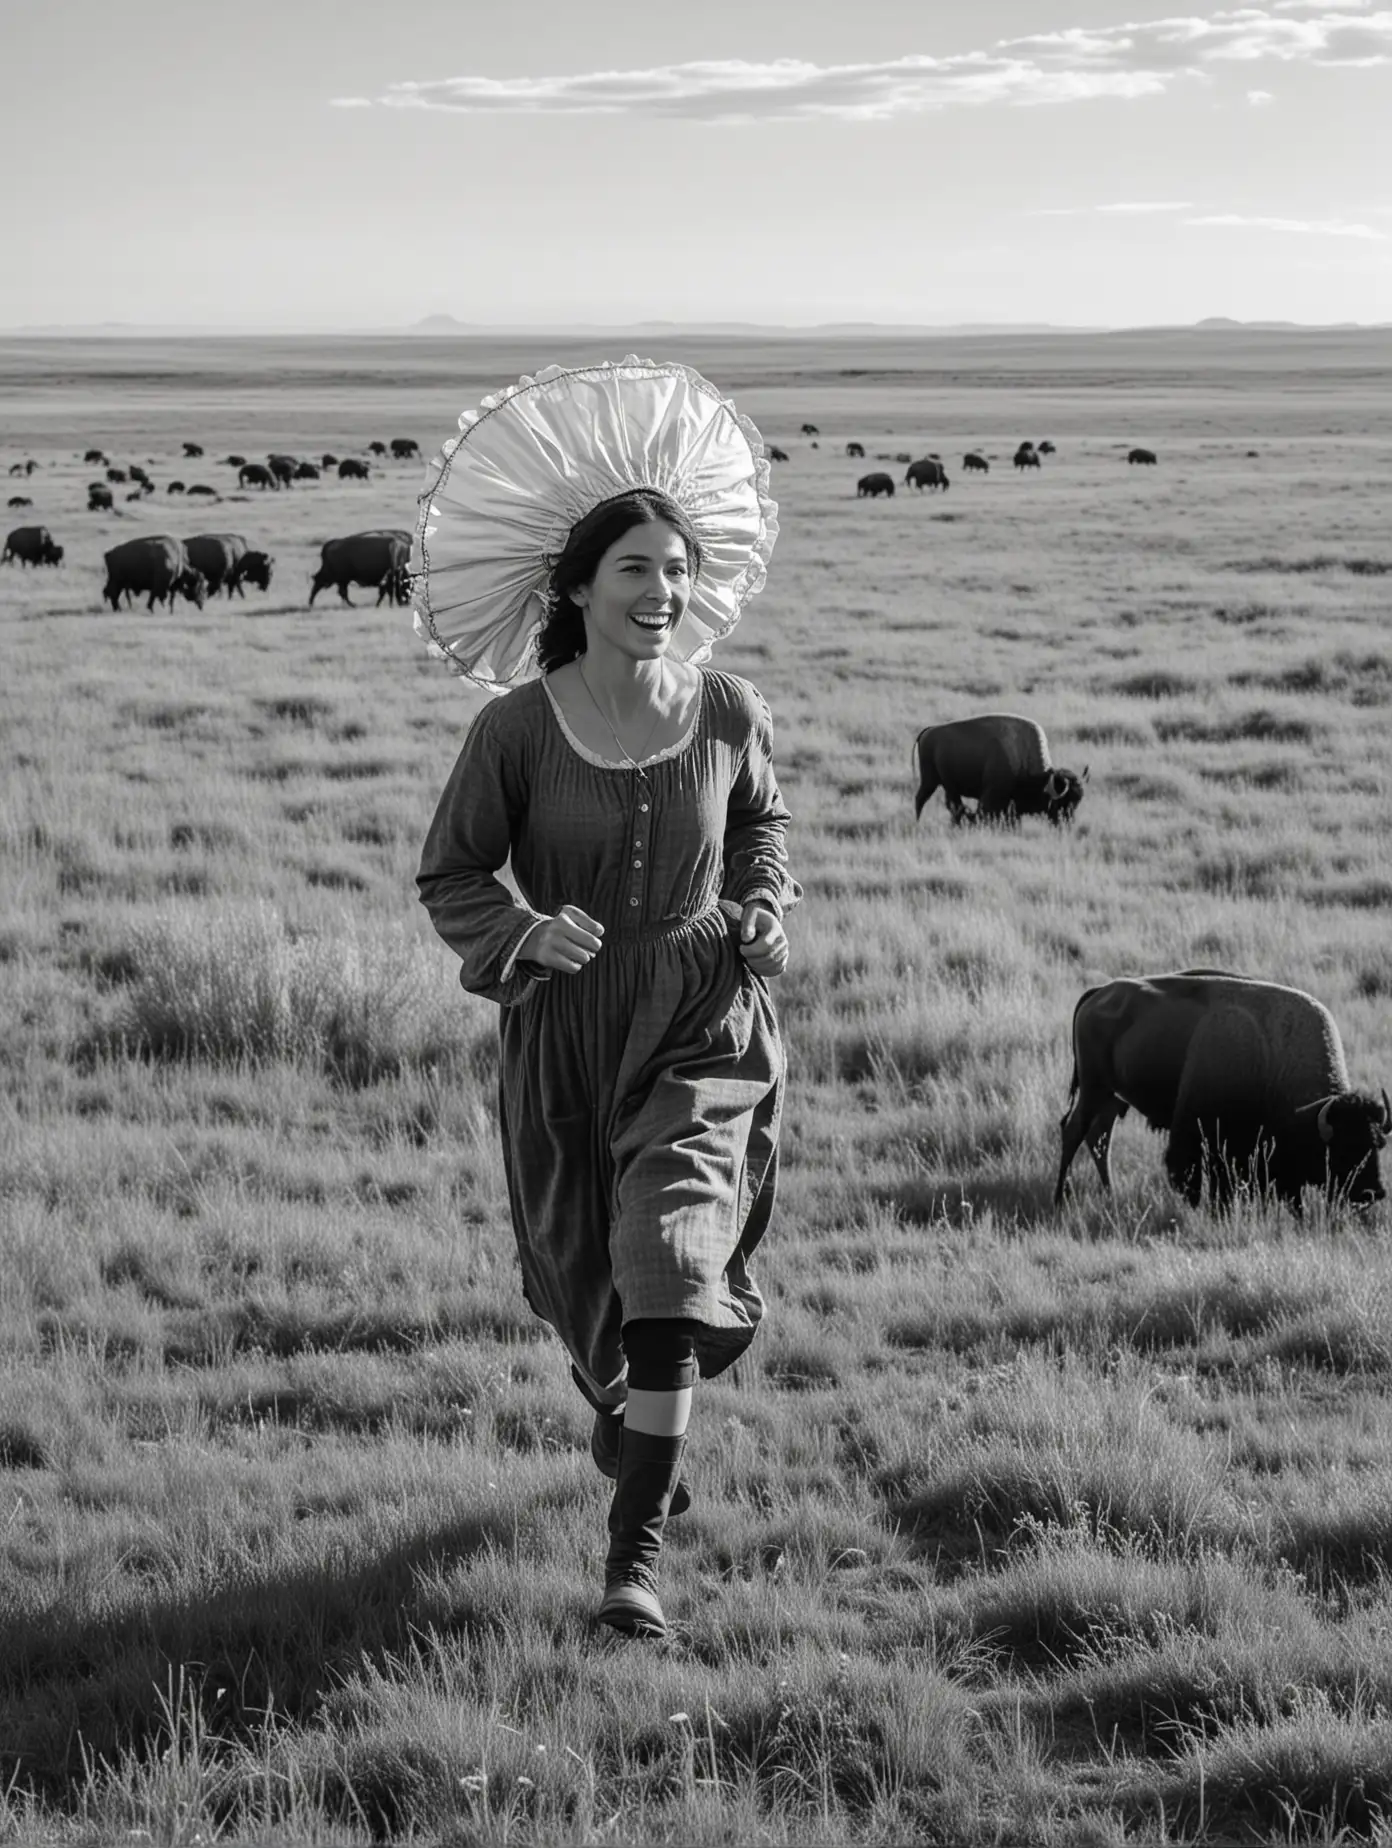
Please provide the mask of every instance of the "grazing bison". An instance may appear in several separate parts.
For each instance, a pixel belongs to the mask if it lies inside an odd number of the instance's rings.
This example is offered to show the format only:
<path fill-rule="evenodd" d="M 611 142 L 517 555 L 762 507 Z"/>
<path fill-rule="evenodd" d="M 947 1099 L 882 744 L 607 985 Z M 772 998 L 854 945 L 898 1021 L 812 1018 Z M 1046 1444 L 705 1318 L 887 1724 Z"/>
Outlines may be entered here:
<path fill-rule="evenodd" d="M 191 458 L 204 456 L 204 450 L 202 446 L 195 442 L 185 441 L 182 446 L 184 456 Z"/>
<path fill-rule="evenodd" d="M 246 540 L 236 533 L 203 533 L 186 538 L 184 545 L 188 565 L 202 573 L 206 583 L 207 595 L 217 594 L 225 590 L 230 594 L 239 575 L 241 564 L 247 550 Z"/>
<path fill-rule="evenodd" d="M 335 455 L 326 452 L 321 457 L 321 466 L 324 471 L 337 466 L 339 458 Z"/>
<path fill-rule="evenodd" d="M 267 466 L 280 485 L 288 487 L 293 479 L 298 465 L 298 459 L 292 456 L 281 454 L 270 454 L 267 459 Z"/>
<path fill-rule="evenodd" d="M 206 484 L 196 483 L 187 489 L 187 496 L 192 497 L 220 498 L 214 488 Z"/>
<path fill-rule="evenodd" d="M 196 583 L 184 577 L 190 568 L 184 544 L 170 535 L 149 535 L 129 540 L 104 553 L 108 578 L 102 595 L 114 610 L 119 609 L 121 596 L 149 595 L 148 609 L 153 610 L 156 601 L 169 597 L 184 582 L 188 584 L 187 594 L 202 607 L 205 584 L 201 573 L 195 573 Z"/>
<path fill-rule="evenodd" d="M 279 489 L 280 483 L 277 477 L 266 465 L 259 463 L 247 463 L 240 466 L 238 475 L 239 485 L 243 487 L 255 486 L 261 489 Z"/>
<path fill-rule="evenodd" d="M 29 507 L 33 504 L 31 497 L 20 495 L 10 496 L 7 502 L 9 509 Z"/>
<path fill-rule="evenodd" d="M 1047 439 L 1040 442 L 1037 446 L 1038 453 L 1041 455 L 1051 455 L 1055 453 L 1055 446 L 1052 441 Z"/>
<path fill-rule="evenodd" d="M 245 456 L 238 454 L 230 454 L 224 460 L 226 465 L 231 467 L 240 468 L 246 463 L 247 459 Z"/>
<path fill-rule="evenodd" d="M 819 435 L 819 429 L 815 424 L 808 422 L 804 422 L 801 426 L 801 433 L 810 437 Z"/>
<path fill-rule="evenodd" d="M 146 470 L 141 465 L 131 465 L 128 471 L 131 480 L 147 487 L 154 486 Z"/>
<path fill-rule="evenodd" d="M 107 459 L 103 451 L 96 448 L 89 448 L 83 455 L 83 463 L 91 465 L 104 465 Z"/>
<path fill-rule="evenodd" d="M 977 805 L 972 819 L 998 819 L 1012 823 L 1025 814 L 1045 814 L 1053 824 L 1071 819 L 1083 795 L 1088 767 L 1080 775 L 1052 764 L 1045 732 L 1037 722 L 1013 715 L 993 714 L 945 723 L 922 730 L 915 743 L 915 760 L 920 779 L 915 799 L 915 819 L 940 785 L 954 825 L 969 817 L 962 798 L 973 798 Z"/>
<path fill-rule="evenodd" d="M 776 445 L 770 445 L 767 452 L 770 462 L 785 462 L 789 460 L 788 454 L 780 447 Z"/>
<path fill-rule="evenodd" d="M 62 563 L 64 548 L 54 542 L 48 528 L 39 524 L 13 529 L 6 539 L 0 562 L 8 563 L 17 560 L 26 566 L 56 566 Z"/>
<path fill-rule="evenodd" d="M 1114 1123 L 1134 1107 L 1154 1129 L 1169 1133 L 1164 1164 L 1171 1183 L 1196 1207 L 1207 1183 L 1211 1202 L 1225 1207 L 1239 1184 L 1267 1185 L 1298 1213 L 1302 1189 L 1310 1185 L 1364 1207 L 1384 1197 L 1378 1158 L 1392 1128 L 1392 1110 L 1385 1089 L 1380 1098 L 1350 1088 L 1338 1028 L 1324 1005 L 1298 989 L 1220 971 L 1194 970 L 1152 977 L 1119 979 L 1085 991 L 1075 1007 L 1072 1025 L 1074 1063 L 1067 1110 L 1061 1121 L 1061 1158 L 1054 1203 L 1061 1204 L 1069 1165 L 1086 1142 L 1104 1187 L 1110 1190 L 1110 1141 Z"/>
<path fill-rule="evenodd" d="M 1150 449 L 1139 447 L 1134 447 L 1128 452 L 1128 464 L 1155 465 L 1157 461 L 1156 453 Z"/>
<path fill-rule="evenodd" d="M 978 452 L 969 452 L 964 455 L 962 465 L 964 472 L 989 472 L 989 461 Z"/>
<path fill-rule="evenodd" d="M 950 488 L 950 480 L 941 461 L 933 457 L 924 457 L 910 463 L 905 479 L 905 485 L 912 485 L 920 492 L 924 487 L 946 491 Z"/>
<path fill-rule="evenodd" d="M 322 547 L 321 564 L 313 579 L 309 600 L 311 608 L 318 593 L 330 585 L 336 586 L 342 601 L 352 606 L 347 587 L 352 584 L 380 590 L 384 579 L 406 566 L 410 551 L 411 534 L 398 529 L 374 529 L 326 542 Z"/>
<path fill-rule="evenodd" d="M 847 458 L 864 458 L 865 454 L 864 446 L 860 443 L 855 441 L 848 441 L 845 448 Z"/>
<path fill-rule="evenodd" d="M 248 582 L 263 591 L 268 591 L 275 558 L 261 550 L 249 550 L 240 559 L 235 579 L 229 588 L 240 596 L 245 597 L 244 585 Z"/>
<path fill-rule="evenodd" d="M 409 459 L 420 455 L 419 446 L 415 439 L 399 437 L 391 439 L 390 447 L 392 456 L 397 459 Z"/>
<path fill-rule="evenodd" d="M 93 483 L 88 486 L 88 511 L 111 511 L 114 504 L 110 487 L 103 483 Z"/>
<path fill-rule="evenodd" d="M 370 464 L 354 458 L 346 458 L 339 463 L 337 472 L 340 479 L 352 479 L 367 480 L 370 475 Z"/>
<path fill-rule="evenodd" d="M 1019 445 L 1013 457 L 1013 464 L 1017 470 L 1032 468 L 1038 469 L 1042 466 L 1038 455 L 1031 442 L 1024 442 Z"/>
<path fill-rule="evenodd" d="M 319 480 L 321 471 L 318 466 L 308 461 L 304 461 L 297 464 L 293 473 L 293 479 L 300 480 Z"/>
<path fill-rule="evenodd" d="M 877 471 L 861 477 L 857 485 L 857 497 L 878 497 L 882 495 L 893 497 L 896 491 L 893 478 L 885 472 Z"/>
<path fill-rule="evenodd" d="M 128 471 L 123 468 L 112 466 L 106 469 L 106 479 L 109 483 L 122 484 L 128 480 Z"/>
<path fill-rule="evenodd" d="M 166 492 L 171 495 L 176 493 L 181 494 L 186 492 L 186 484 L 181 480 L 175 479 L 168 484 Z"/>
<path fill-rule="evenodd" d="M 373 455 L 380 457 L 385 456 L 387 452 L 386 445 L 380 441 L 372 441 L 367 446 L 368 451 Z"/>

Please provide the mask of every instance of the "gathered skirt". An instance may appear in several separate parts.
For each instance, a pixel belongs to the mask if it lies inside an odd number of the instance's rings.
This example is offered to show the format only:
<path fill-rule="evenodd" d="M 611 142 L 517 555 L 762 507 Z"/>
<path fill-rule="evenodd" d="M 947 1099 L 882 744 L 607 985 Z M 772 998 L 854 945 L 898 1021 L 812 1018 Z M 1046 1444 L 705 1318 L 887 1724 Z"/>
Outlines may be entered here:
<path fill-rule="evenodd" d="M 736 925 L 719 909 L 613 940 L 579 973 L 537 984 L 501 1014 L 500 1118 L 508 1189 L 526 1300 L 557 1332 L 596 1403 L 617 1404 L 625 1397 L 622 1327 L 630 1319 L 683 1318 L 693 1323 L 700 1372 L 708 1378 L 729 1366 L 750 1343 L 765 1309 L 748 1264 L 771 1219 L 786 1061 L 769 987 L 739 956 Z"/>

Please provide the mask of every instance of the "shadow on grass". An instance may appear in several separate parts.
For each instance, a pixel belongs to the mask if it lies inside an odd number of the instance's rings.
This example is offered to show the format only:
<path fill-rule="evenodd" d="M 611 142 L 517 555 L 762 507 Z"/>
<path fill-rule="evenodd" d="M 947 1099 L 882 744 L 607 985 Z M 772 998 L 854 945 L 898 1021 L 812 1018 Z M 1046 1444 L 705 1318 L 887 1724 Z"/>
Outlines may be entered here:
<path fill-rule="evenodd" d="M 414 1632 L 424 1627 L 483 1632 L 489 1627 L 475 1614 L 426 1610 L 420 1581 L 431 1572 L 493 1549 L 508 1551 L 518 1544 L 517 1503 L 506 1499 L 493 1511 L 475 1513 L 337 1570 L 327 1561 L 268 1580 L 252 1580 L 191 1597 L 157 1598 L 106 1615 L 47 1611 L 0 1621 L 0 1786 L 9 1783 L 62 1810 L 98 1764 L 129 1754 L 152 1760 L 171 1744 L 166 1691 L 172 1675 L 188 1674 L 209 1736 L 249 1742 L 272 1717 L 280 1724 L 305 1725 L 346 1677 L 408 1652 Z M 533 1498 L 531 1510 L 569 1500 L 569 1491 L 547 1490 Z"/>

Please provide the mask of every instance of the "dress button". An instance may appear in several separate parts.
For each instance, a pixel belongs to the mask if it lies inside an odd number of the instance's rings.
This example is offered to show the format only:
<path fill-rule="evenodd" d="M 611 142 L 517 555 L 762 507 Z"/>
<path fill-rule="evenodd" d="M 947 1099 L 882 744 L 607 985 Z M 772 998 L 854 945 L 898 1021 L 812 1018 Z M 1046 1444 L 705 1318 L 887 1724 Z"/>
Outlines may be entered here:
<path fill-rule="evenodd" d="M 647 813 L 649 810 L 650 805 L 646 802 L 639 804 L 640 812 Z"/>
<path fill-rule="evenodd" d="M 641 868 L 643 863 L 641 858 L 634 858 L 633 864 L 635 868 Z"/>
<path fill-rule="evenodd" d="M 636 907 L 639 903 L 638 897 L 631 897 L 629 901 L 630 905 Z"/>

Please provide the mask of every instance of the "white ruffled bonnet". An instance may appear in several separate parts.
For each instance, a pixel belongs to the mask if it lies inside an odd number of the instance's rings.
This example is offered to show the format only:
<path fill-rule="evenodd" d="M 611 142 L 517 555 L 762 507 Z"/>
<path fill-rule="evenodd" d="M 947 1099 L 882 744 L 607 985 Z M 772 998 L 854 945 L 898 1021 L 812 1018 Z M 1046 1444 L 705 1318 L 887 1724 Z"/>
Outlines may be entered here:
<path fill-rule="evenodd" d="M 702 550 L 701 567 L 670 651 L 679 659 L 699 663 L 737 623 L 744 601 L 762 588 L 778 528 L 776 504 L 768 494 L 770 468 L 758 430 L 713 385 L 687 366 L 630 357 L 569 370 L 551 365 L 482 401 L 459 418 L 460 436 L 448 439 L 432 463 L 421 495 L 411 565 L 415 629 L 434 656 L 493 693 L 538 676 L 535 638 L 548 613 L 549 577 L 574 524 L 597 505 L 637 486 L 655 487 L 679 505 L 692 523 Z"/>

